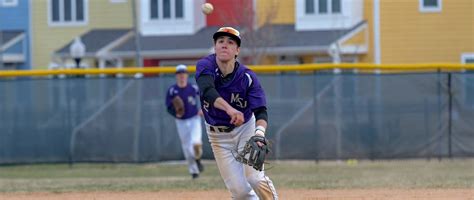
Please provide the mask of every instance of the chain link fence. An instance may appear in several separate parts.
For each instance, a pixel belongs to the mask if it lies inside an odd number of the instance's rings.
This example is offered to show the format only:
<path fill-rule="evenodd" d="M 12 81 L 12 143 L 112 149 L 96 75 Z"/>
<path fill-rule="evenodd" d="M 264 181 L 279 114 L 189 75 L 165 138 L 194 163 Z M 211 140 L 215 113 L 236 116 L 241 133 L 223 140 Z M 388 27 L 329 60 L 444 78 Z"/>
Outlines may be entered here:
<path fill-rule="evenodd" d="M 360 74 L 349 72 L 335 74 L 328 72 L 302 73 L 287 72 L 258 75 L 267 95 L 269 122 L 267 134 L 272 143 L 271 159 L 344 159 L 351 158 L 380 159 L 403 158 L 438 158 L 474 156 L 474 73 L 446 73 Z M 151 162 L 184 159 L 173 118 L 167 113 L 164 103 L 166 89 L 175 82 L 174 75 L 161 75 L 157 77 L 136 78 L 73 78 L 59 79 L 21 78 L 0 80 L 0 164 L 58 162 Z M 204 159 L 214 159 L 206 134 L 203 129 Z"/>

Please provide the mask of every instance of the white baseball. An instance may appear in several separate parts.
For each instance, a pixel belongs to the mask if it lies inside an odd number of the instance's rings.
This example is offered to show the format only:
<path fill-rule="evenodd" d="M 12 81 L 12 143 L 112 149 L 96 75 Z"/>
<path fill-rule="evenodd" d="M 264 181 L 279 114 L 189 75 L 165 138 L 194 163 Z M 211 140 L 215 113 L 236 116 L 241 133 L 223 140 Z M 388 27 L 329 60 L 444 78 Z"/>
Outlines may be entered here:
<path fill-rule="evenodd" d="M 213 5 L 209 3 L 205 3 L 203 4 L 202 5 L 202 12 L 207 15 L 212 13 L 214 8 L 213 9 Z"/>

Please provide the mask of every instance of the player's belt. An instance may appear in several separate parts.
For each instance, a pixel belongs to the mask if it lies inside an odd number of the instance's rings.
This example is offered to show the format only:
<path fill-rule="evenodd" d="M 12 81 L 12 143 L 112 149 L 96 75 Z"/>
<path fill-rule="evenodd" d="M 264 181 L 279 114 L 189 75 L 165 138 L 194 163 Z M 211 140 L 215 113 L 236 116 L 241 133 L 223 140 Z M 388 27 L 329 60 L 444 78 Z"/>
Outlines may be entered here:
<path fill-rule="evenodd" d="M 234 127 L 218 126 L 210 126 L 210 130 L 213 132 L 223 132 L 227 133 L 232 131 L 234 128 Z"/>

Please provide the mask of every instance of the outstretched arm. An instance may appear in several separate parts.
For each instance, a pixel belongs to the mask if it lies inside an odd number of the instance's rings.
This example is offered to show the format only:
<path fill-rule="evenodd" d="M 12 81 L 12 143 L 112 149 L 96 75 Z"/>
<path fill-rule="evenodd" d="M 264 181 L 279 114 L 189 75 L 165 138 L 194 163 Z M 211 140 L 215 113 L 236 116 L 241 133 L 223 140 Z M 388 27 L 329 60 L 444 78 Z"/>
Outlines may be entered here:
<path fill-rule="evenodd" d="M 201 75 L 201 76 L 197 78 L 197 83 L 202 94 L 204 100 L 214 107 L 224 111 L 229 115 L 231 119 L 230 123 L 236 126 L 240 126 L 244 121 L 243 113 L 239 111 L 234 108 L 221 97 L 220 96 L 215 88 L 214 81 L 211 75 Z"/>
<path fill-rule="evenodd" d="M 229 115 L 231 119 L 230 123 L 236 126 L 238 126 L 242 125 L 244 121 L 244 117 L 242 112 L 239 111 L 234 108 L 229 104 L 221 97 L 218 97 L 215 101 L 213 105 L 217 108 L 223 110 Z"/>

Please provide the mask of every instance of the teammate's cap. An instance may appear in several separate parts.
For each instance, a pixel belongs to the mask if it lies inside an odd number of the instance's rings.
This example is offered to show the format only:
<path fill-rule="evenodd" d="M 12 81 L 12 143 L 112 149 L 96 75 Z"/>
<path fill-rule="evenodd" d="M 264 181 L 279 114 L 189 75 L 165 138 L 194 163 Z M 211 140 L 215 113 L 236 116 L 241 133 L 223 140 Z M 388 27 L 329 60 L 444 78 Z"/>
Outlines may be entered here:
<path fill-rule="evenodd" d="M 185 73 L 189 72 L 187 70 L 187 66 L 182 64 L 178 65 L 177 65 L 176 69 L 176 73 Z"/>
<path fill-rule="evenodd" d="M 237 30 L 231 27 L 221 27 L 218 31 L 214 33 L 213 38 L 215 42 L 220 36 L 228 36 L 235 40 L 236 41 L 238 46 L 240 47 L 241 43 L 240 32 Z"/>

